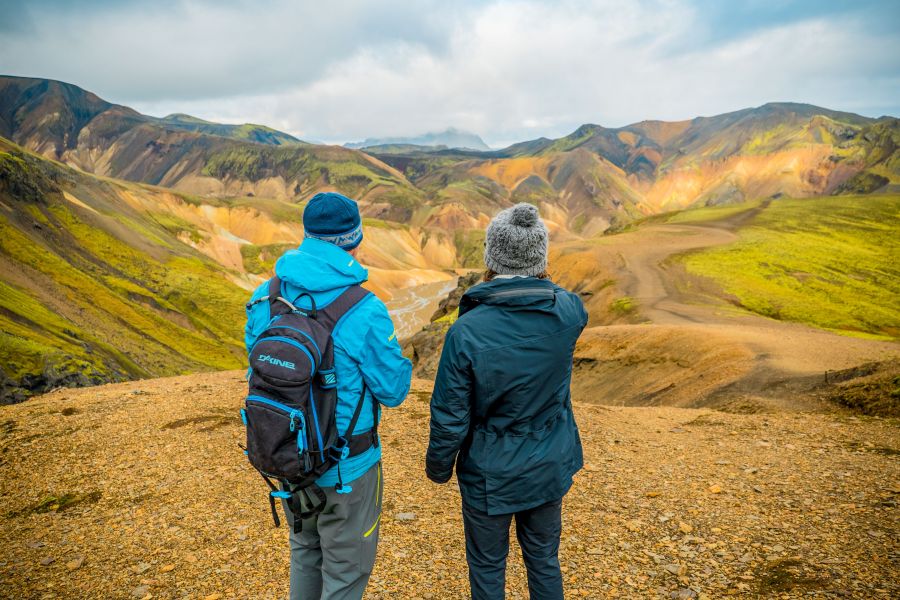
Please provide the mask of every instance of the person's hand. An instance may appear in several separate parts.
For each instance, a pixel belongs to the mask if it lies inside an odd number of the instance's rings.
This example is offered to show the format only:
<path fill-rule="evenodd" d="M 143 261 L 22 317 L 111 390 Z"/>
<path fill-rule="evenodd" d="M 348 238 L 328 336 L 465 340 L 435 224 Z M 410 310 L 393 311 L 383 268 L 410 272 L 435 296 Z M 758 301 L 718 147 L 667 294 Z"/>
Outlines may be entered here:
<path fill-rule="evenodd" d="M 448 482 L 452 476 L 452 468 L 445 474 L 435 469 L 430 465 L 426 465 L 425 471 L 428 478 L 435 483 L 440 484 L 444 484 Z"/>

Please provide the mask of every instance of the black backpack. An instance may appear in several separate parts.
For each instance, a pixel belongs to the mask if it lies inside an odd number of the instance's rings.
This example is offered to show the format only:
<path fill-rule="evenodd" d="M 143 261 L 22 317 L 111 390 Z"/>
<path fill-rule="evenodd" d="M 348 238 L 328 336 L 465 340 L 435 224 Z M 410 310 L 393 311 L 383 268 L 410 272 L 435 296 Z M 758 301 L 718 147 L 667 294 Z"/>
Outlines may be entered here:
<path fill-rule="evenodd" d="M 365 382 L 346 432 L 342 436 L 336 426 L 337 388 L 332 333 L 338 321 L 371 293 L 356 285 L 350 287 L 323 309 L 317 309 L 311 294 L 302 293 L 292 302 L 284 298 L 280 279 L 276 276 L 270 280 L 268 295 L 248 304 L 247 309 L 258 302 L 269 301 L 270 320 L 249 351 L 249 391 L 241 416 L 246 427 L 247 439 L 246 453 L 252 466 L 258 470 L 270 489 L 269 500 L 276 527 L 280 525 L 275 505 L 275 498 L 284 499 L 295 516 L 294 529 L 299 532 L 300 521 L 318 513 L 324 508 L 326 497 L 315 481 L 333 466 L 338 465 L 337 493 L 348 493 L 352 489 L 340 480 L 340 460 L 362 453 L 378 443 L 376 414 L 374 429 L 361 435 L 352 435 L 366 394 Z M 306 295 L 312 307 L 308 310 L 296 308 L 295 303 Z M 299 496 L 304 492 L 313 505 L 304 511 Z"/>

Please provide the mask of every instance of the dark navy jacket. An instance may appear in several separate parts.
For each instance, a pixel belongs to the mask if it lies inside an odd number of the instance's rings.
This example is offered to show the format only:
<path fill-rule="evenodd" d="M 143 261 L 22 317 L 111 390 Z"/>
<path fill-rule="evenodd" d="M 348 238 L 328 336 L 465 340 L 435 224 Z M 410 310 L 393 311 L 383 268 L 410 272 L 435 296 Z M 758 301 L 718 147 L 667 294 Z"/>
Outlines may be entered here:
<path fill-rule="evenodd" d="M 451 478 L 454 462 L 464 503 L 493 515 L 521 511 L 561 498 L 571 486 L 573 476 L 583 465 L 581 442 L 571 406 L 570 389 L 572 358 L 576 341 L 587 322 L 587 314 L 579 297 L 549 281 L 532 278 L 499 279 L 472 287 L 461 299 L 459 317 L 447 334 L 431 401 L 431 430 L 425 470 L 430 479 L 442 483 Z"/>

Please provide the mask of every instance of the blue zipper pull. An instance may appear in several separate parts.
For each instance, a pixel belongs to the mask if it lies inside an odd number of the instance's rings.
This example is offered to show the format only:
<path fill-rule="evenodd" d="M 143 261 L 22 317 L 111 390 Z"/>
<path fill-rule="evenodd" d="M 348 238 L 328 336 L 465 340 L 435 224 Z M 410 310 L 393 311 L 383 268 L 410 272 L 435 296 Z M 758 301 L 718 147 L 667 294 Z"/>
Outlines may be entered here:
<path fill-rule="evenodd" d="M 289 416 L 290 418 L 290 431 L 293 432 L 295 431 L 295 419 L 297 415 L 297 410 L 292 410 Z"/>
<path fill-rule="evenodd" d="M 297 413 L 300 426 L 299 431 L 297 437 L 297 444 L 298 450 L 302 452 L 305 448 L 305 421 L 302 412 Z M 292 431 L 294 430 L 293 425 L 293 416 L 292 419 Z"/>

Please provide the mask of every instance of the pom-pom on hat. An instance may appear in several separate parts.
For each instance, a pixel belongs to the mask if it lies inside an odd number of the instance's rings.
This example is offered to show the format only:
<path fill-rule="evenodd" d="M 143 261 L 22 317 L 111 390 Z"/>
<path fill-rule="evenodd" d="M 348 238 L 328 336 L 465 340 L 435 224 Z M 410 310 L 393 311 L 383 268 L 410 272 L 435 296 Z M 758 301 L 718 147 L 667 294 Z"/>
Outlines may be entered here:
<path fill-rule="evenodd" d="M 353 200 L 337 193 L 330 192 L 316 194 L 306 205 L 303 214 L 304 235 L 308 238 L 314 238 L 334 244 L 347 251 L 354 249 L 360 244 L 363 238 L 361 219 L 357 203 Z"/>
<path fill-rule="evenodd" d="M 520 203 L 497 214 L 487 228 L 484 257 L 485 265 L 497 274 L 531 276 L 536 276 L 546 271 L 549 237 L 549 233 L 535 206 L 525 203 Z"/>

